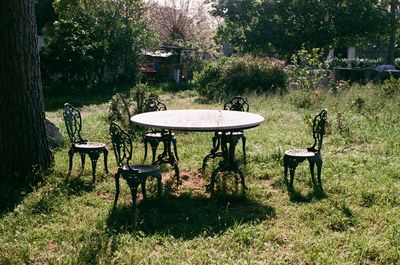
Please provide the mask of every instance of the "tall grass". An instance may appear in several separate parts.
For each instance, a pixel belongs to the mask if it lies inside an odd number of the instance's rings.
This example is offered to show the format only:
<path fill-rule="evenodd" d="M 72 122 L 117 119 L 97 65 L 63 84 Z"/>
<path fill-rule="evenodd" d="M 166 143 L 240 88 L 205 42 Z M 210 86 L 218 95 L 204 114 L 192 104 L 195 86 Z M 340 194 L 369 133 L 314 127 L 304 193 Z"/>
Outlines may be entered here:
<path fill-rule="evenodd" d="M 264 96 L 248 95 L 250 110 L 265 117 L 266 121 L 259 127 L 246 131 L 248 163 L 242 166 L 249 189 L 244 197 L 235 191 L 219 192 L 212 198 L 205 190 L 211 168 L 217 164 L 212 161 L 204 179 L 200 173 L 202 159 L 211 148 L 211 133 L 177 133 L 182 184 L 177 190 L 172 179 L 173 169 L 167 166 L 161 168 L 165 184 L 165 193 L 162 203 L 152 198 L 146 201 L 138 200 L 138 208 L 132 209 L 129 205 L 130 196 L 126 185 L 123 181 L 119 204 L 113 212 L 112 207 L 115 188 L 112 174 L 104 175 L 101 159 L 98 164 L 98 182 L 92 186 L 90 166 L 78 177 L 79 159 L 75 159 L 74 170 L 67 181 L 68 144 L 54 151 L 55 165 L 51 172 L 10 212 L 0 217 L 0 264 L 52 263 L 83 264 L 87 263 L 114 264 L 356 264 L 396 264 L 400 259 L 400 147 L 400 104 L 397 90 L 389 96 L 382 87 L 370 85 L 362 87 L 356 86 L 334 93 L 328 91 L 306 92 L 293 91 L 283 96 Z M 307 163 L 300 165 L 296 172 L 294 193 L 289 193 L 283 179 L 282 155 L 285 150 L 295 147 L 306 147 L 313 143 L 307 120 L 323 108 L 328 108 L 329 124 L 322 152 L 324 163 L 322 178 L 325 196 L 316 196 L 313 191 Z M 84 134 L 90 139 L 109 143 L 107 118 L 108 106 L 104 103 L 82 106 Z M 221 109 L 222 104 L 204 105 L 196 104 L 196 94 L 189 90 L 176 93 L 165 93 L 161 97 L 170 109 L 203 108 Z M 60 109 L 46 113 L 49 118 L 56 122 L 66 137 Z M 143 144 L 135 142 L 135 161 L 141 162 L 143 155 Z M 109 167 L 111 172 L 115 171 L 115 159 L 110 151 Z M 155 183 L 149 183 L 149 194 L 155 193 Z M 228 175 L 225 179 L 229 187 L 235 183 Z M 238 147 L 237 158 L 241 159 L 241 151 Z"/>

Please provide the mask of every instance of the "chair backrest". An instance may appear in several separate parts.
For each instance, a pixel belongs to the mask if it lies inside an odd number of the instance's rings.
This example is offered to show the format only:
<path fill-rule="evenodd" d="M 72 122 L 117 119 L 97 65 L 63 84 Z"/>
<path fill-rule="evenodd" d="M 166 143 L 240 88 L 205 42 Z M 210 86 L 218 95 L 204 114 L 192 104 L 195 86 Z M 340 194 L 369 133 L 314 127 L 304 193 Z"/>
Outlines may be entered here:
<path fill-rule="evenodd" d="M 327 119 L 327 110 L 323 109 L 320 113 L 315 116 L 313 120 L 313 133 L 314 143 L 312 147 L 310 147 L 316 151 L 320 151 L 322 147 L 323 139 L 325 132 L 326 123 Z"/>
<path fill-rule="evenodd" d="M 155 98 L 154 97 L 150 97 L 146 99 L 142 105 L 141 108 L 140 112 L 142 113 L 147 112 L 158 111 L 162 111 L 167 110 L 166 105 L 161 102 Z"/>
<path fill-rule="evenodd" d="M 241 97 L 238 96 L 233 98 L 232 99 L 224 104 L 224 110 L 243 111 L 248 112 L 249 110 L 249 105 L 245 99 Z"/>
<path fill-rule="evenodd" d="M 71 104 L 67 103 L 64 104 L 63 116 L 65 123 L 68 135 L 72 144 L 77 143 L 83 142 L 85 141 L 81 136 L 82 122 L 81 115 L 78 109 L 74 108 Z"/>
<path fill-rule="evenodd" d="M 125 163 L 125 165 L 129 165 L 129 161 L 131 160 L 132 156 L 132 142 L 130 137 L 120 126 L 115 123 L 111 123 L 110 128 L 110 134 L 113 147 L 117 163 L 119 167 L 122 167 Z"/>

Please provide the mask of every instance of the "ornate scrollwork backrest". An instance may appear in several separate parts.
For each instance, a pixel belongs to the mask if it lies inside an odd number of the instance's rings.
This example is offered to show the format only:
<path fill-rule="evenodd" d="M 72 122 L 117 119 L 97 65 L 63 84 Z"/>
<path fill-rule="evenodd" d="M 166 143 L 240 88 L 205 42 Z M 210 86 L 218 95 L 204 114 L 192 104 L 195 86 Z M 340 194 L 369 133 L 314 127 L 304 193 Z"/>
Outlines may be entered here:
<path fill-rule="evenodd" d="M 315 116 L 313 122 L 313 132 L 314 144 L 311 148 L 317 151 L 320 151 L 322 147 L 323 139 L 325 133 L 325 129 L 327 120 L 327 110 L 323 109 L 320 113 Z"/>
<path fill-rule="evenodd" d="M 63 116 L 65 123 L 68 135 L 70 139 L 71 143 L 80 143 L 85 141 L 81 136 L 82 122 L 81 115 L 78 109 L 74 108 L 71 104 L 67 103 L 64 104 Z"/>
<path fill-rule="evenodd" d="M 249 105 L 245 99 L 241 97 L 238 96 L 233 98 L 232 99 L 224 104 L 224 110 L 243 111 L 248 112 L 249 110 Z"/>
<path fill-rule="evenodd" d="M 147 112 L 158 111 L 162 111 L 167 110 L 166 105 L 161 102 L 155 98 L 154 97 L 150 97 L 145 100 L 141 107 L 141 113 Z"/>
<path fill-rule="evenodd" d="M 129 166 L 129 161 L 131 160 L 132 156 L 132 142 L 130 136 L 124 131 L 123 131 L 121 127 L 115 123 L 111 123 L 110 128 L 110 134 L 113 147 L 117 163 L 119 167 L 121 167 L 125 164 Z"/>

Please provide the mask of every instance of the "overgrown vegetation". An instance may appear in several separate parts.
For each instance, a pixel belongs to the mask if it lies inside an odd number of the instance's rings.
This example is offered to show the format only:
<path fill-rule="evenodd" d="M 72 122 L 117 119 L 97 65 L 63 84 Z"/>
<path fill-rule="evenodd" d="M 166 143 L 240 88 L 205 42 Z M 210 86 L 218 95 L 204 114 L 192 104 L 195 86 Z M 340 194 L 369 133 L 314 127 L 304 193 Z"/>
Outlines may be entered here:
<path fill-rule="evenodd" d="M 202 71 L 195 73 L 193 80 L 193 86 L 203 98 L 214 100 L 222 98 L 227 98 L 234 95 L 241 95 L 252 92 L 259 93 L 273 93 L 285 90 L 286 77 L 283 68 L 283 62 L 272 58 L 264 58 L 248 56 L 239 57 L 235 57 L 223 58 L 216 62 L 210 63 L 204 67 Z"/>
<path fill-rule="evenodd" d="M 234 191 L 225 192 L 222 184 L 214 197 L 204 191 L 209 178 L 209 169 L 203 178 L 199 171 L 203 157 L 210 151 L 212 133 L 177 133 L 182 185 L 176 190 L 173 179 L 173 169 L 168 166 L 161 167 L 164 181 L 164 195 L 162 203 L 152 198 L 144 203 L 139 196 L 137 210 L 129 207 L 129 189 L 123 181 L 119 205 L 112 211 L 115 188 L 112 174 L 116 168 L 111 148 L 109 158 L 110 175 L 102 175 L 102 163 L 98 163 L 98 183 L 92 186 L 90 166 L 78 177 L 80 159 L 76 159 L 71 177 L 67 180 L 68 156 L 68 145 L 55 151 L 55 166 L 39 184 L 32 187 L 32 192 L 21 194 L 18 204 L 0 216 L 0 264 L 52 263 L 102 263 L 127 264 L 138 263 L 161 264 L 202 264 L 206 263 L 249 264 L 260 263 L 283 264 L 396 264 L 400 258 L 400 218 L 399 135 L 400 112 L 396 80 L 390 80 L 383 85 L 349 86 L 335 91 L 324 89 L 313 91 L 313 102 L 299 109 L 292 99 L 299 92 L 294 90 L 284 95 L 246 95 L 252 112 L 262 115 L 267 119 L 261 126 L 244 132 L 247 138 L 247 165 L 242 164 L 249 189 L 244 197 Z M 312 145 L 308 120 L 322 108 L 328 108 L 329 124 L 322 151 L 324 162 L 322 178 L 325 195 L 315 194 L 312 188 L 307 163 L 300 164 L 296 172 L 294 193 L 289 192 L 283 180 L 282 154 L 287 149 Z M 92 103 L 80 107 L 83 114 L 83 135 L 109 144 L 108 125 L 109 103 Z M 222 109 L 221 105 L 199 105 L 195 91 L 187 90 L 175 93 L 160 91 L 160 96 L 170 109 L 195 108 Z M 48 112 L 46 116 L 59 125 L 64 136 L 66 135 L 60 109 Z M 139 163 L 143 158 L 143 144 L 134 142 L 134 160 Z M 236 185 L 229 173 L 224 180 L 228 188 Z M 155 194 L 155 182 L 147 184 L 150 197 Z M 209 166 L 215 167 L 218 161 L 212 161 Z M 236 158 L 242 157 L 238 147 Z M 224 182 L 220 175 L 220 184 Z"/>
<path fill-rule="evenodd" d="M 151 96 L 156 98 L 161 91 L 156 88 L 147 84 L 143 84 L 139 83 L 130 90 L 125 93 L 116 93 L 111 99 L 109 105 L 109 112 L 108 119 L 109 123 L 114 122 L 118 123 L 123 128 L 133 136 L 138 136 L 143 130 L 133 125 L 130 121 L 130 117 L 136 114 L 140 113 L 140 109 L 145 99 Z"/>

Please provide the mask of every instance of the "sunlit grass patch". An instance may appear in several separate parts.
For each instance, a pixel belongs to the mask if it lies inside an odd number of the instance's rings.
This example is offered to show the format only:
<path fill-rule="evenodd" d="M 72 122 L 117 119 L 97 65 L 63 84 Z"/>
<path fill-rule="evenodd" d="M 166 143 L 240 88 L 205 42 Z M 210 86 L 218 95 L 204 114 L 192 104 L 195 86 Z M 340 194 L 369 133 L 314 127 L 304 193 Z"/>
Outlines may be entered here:
<path fill-rule="evenodd" d="M 75 156 L 72 174 L 67 179 L 69 145 L 62 118 L 62 105 L 45 114 L 58 125 L 64 137 L 65 144 L 54 151 L 55 164 L 50 173 L 22 197 L 17 206 L 0 217 L 0 263 L 9 264 L 45 263 L 158 264 L 396 264 L 400 258 L 399 232 L 400 228 L 400 163 L 400 104 L 397 97 L 387 98 L 377 86 L 368 85 L 364 87 L 353 87 L 335 94 L 322 90 L 311 105 L 299 109 L 293 98 L 299 95 L 247 95 L 250 110 L 265 117 L 266 121 L 259 127 L 244 131 L 247 141 L 247 164 L 243 163 L 240 141 L 235 154 L 245 175 L 248 190 L 243 196 L 239 184 L 237 193 L 234 174 L 219 174 L 214 196 L 205 191 L 212 169 L 217 166 L 220 158 L 210 160 L 204 177 L 201 171 L 202 161 L 211 148 L 212 133 L 176 132 L 182 185 L 176 189 L 173 168 L 169 166 L 160 167 L 163 176 L 164 194 L 161 202 L 156 199 L 155 183 L 150 181 L 148 187 L 149 200 L 143 200 L 139 192 L 136 209 L 130 206 L 130 192 L 125 182 L 121 179 L 121 194 L 117 206 L 113 209 L 115 190 L 114 177 L 116 164 L 108 133 L 108 104 L 85 100 L 79 107 L 83 114 L 83 136 L 93 141 L 106 142 L 109 149 L 109 174 L 104 174 L 102 156 L 97 165 L 97 182 L 92 184 L 90 160 L 86 161 L 85 170 L 80 174 L 80 158 Z M 288 148 L 312 146 L 312 137 L 307 118 L 319 112 L 323 107 L 328 109 L 328 129 L 322 151 L 324 162 L 322 177 L 324 194 L 318 194 L 313 190 L 307 162 L 302 163 L 296 170 L 293 192 L 289 190 L 283 178 L 282 155 Z M 222 103 L 199 104 L 193 91 L 185 90 L 174 93 L 164 92 L 160 97 L 168 103 L 169 109 L 185 109 L 189 108 L 222 109 Z M 142 163 L 144 146 L 139 139 L 135 139 L 133 161 Z"/>

